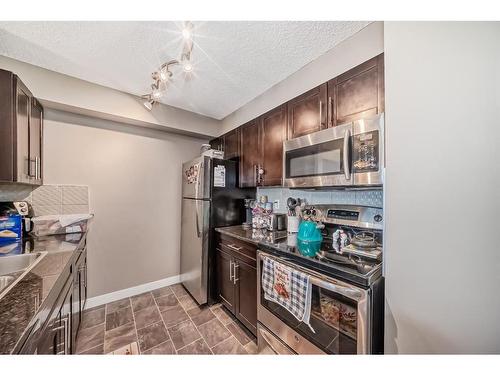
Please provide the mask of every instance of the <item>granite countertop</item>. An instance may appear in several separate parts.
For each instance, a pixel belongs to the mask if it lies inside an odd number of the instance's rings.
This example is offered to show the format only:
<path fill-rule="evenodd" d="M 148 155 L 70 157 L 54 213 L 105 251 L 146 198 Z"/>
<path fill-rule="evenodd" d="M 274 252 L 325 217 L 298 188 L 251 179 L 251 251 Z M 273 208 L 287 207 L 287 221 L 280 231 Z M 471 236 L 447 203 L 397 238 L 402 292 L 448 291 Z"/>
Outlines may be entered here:
<path fill-rule="evenodd" d="M 257 245 L 278 243 L 282 241 L 287 238 L 287 231 L 269 231 L 264 229 L 260 229 L 246 228 L 241 225 L 236 226 L 224 227 L 216 228 L 215 230 L 220 233 L 239 239 L 243 241 L 249 242 Z"/>
<path fill-rule="evenodd" d="M 339 277 L 345 280 L 355 283 L 364 287 L 368 286 L 380 277 L 381 273 L 381 262 L 372 263 L 372 268 L 365 272 L 358 271 L 357 267 L 353 267 L 351 262 L 343 262 L 339 261 L 332 263 L 319 260 L 314 254 L 310 254 L 306 249 L 302 251 L 297 239 L 297 234 L 289 234 L 285 231 L 279 232 L 270 232 L 266 230 L 252 229 L 253 228 L 246 229 L 241 225 L 236 226 L 216 228 L 217 232 L 230 236 L 243 241 L 250 242 L 258 246 L 262 250 L 275 255 L 288 257 L 296 260 L 304 266 L 326 274 L 333 277 Z M 324 243 L 321 248 L 324 250 L 328 248 L 328 243 Z"/>
<path fill-rule="evenodd" d="M 35 316 L 45 307 L 44 302 L 64 270 L 69 267 L 75 251 L 86 237 L 86 233 L 73 233 L 75 234 L 57 235 L 26 239 L 22 244 L 24 253 L 48 252 L 5 296 L 0 299 L 0 354 L 7 354 L 11 352 L 28 327 Z M 37 297 L 39 304 L 34 304 Z"/>

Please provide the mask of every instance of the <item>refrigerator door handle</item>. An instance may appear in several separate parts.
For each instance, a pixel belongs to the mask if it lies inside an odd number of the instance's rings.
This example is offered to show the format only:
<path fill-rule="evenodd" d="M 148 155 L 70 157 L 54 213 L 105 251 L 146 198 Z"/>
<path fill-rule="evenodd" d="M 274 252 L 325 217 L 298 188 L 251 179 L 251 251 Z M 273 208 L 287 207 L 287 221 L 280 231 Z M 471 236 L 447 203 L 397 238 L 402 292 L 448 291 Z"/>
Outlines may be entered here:
<path fill-rule="evenodd" d="M 197 237 L 200 238 L 201 236 L 200 228 L 199 223 L 198 205 L 198 202 L 196 202 L 195 207 L 195 217 L 196 225 Z"/>

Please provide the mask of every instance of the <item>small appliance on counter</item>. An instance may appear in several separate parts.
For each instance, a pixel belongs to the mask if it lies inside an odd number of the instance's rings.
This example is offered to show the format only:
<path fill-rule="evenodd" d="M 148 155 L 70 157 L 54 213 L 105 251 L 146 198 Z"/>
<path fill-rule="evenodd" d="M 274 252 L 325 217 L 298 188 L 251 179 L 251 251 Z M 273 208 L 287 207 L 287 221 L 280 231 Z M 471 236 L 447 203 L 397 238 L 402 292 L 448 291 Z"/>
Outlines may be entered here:
<path fill-rule="evenodd" d="M 282 231 L 286 230 L 287 226 L 286 225 L 286 214 L 276 213 L 272 213 L 269 217 L 268 230 L 273 231 Z"/>
<path fill-rule="evenodd" d="M 0 255 L 12 254 L 17 253 L 22 251 L 21 239 L 31 231 L 31 225 L 30 218 L 33 213 L 31 206 L 27 201 L 16 201 L 14 202 L 0 202 Z"/>
<path fill-rule="evenodd" d="M 249 229 L 252 227 L 252 208 L 255 207 L 255 200 L 253 199 L 244 199 L 245 213 L 245 222 L 242 224 L 244 228 Z"/>

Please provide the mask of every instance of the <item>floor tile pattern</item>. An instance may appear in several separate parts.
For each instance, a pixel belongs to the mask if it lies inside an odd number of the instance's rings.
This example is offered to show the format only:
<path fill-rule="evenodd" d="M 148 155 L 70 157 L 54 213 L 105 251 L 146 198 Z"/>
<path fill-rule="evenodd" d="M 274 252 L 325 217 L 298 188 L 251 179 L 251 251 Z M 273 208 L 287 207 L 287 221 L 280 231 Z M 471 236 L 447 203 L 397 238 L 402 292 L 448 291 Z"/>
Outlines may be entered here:
<path fill-rule="evenodd" d="M 257 354 L 257 347 L 255 338 L 245 330 L 221 304 L 200 308 L 180 283 L 169 287 L 165 287 L 117 301 L 85 311 L 76 346 L 77 354 L 239 354 Z"/>

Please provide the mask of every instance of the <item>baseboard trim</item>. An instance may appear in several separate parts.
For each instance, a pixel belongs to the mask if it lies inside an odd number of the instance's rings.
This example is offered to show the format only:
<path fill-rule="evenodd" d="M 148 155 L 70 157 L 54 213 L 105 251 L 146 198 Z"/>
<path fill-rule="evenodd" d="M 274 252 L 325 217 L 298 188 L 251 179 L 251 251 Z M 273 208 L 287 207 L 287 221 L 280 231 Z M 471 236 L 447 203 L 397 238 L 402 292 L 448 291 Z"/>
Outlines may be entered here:
<path fill-rule="evenodd" d="M 112 302 L 135 295 L 147 292 L 156 289 L 163 287 L 172 285 L 180 282 L 180 275 L 176 275 L 171 277 L 147 283 L 125 289 L 124 289 L 94 297 L 88 298 L 86 303 L 85 310 L 108 303 Z"/>

